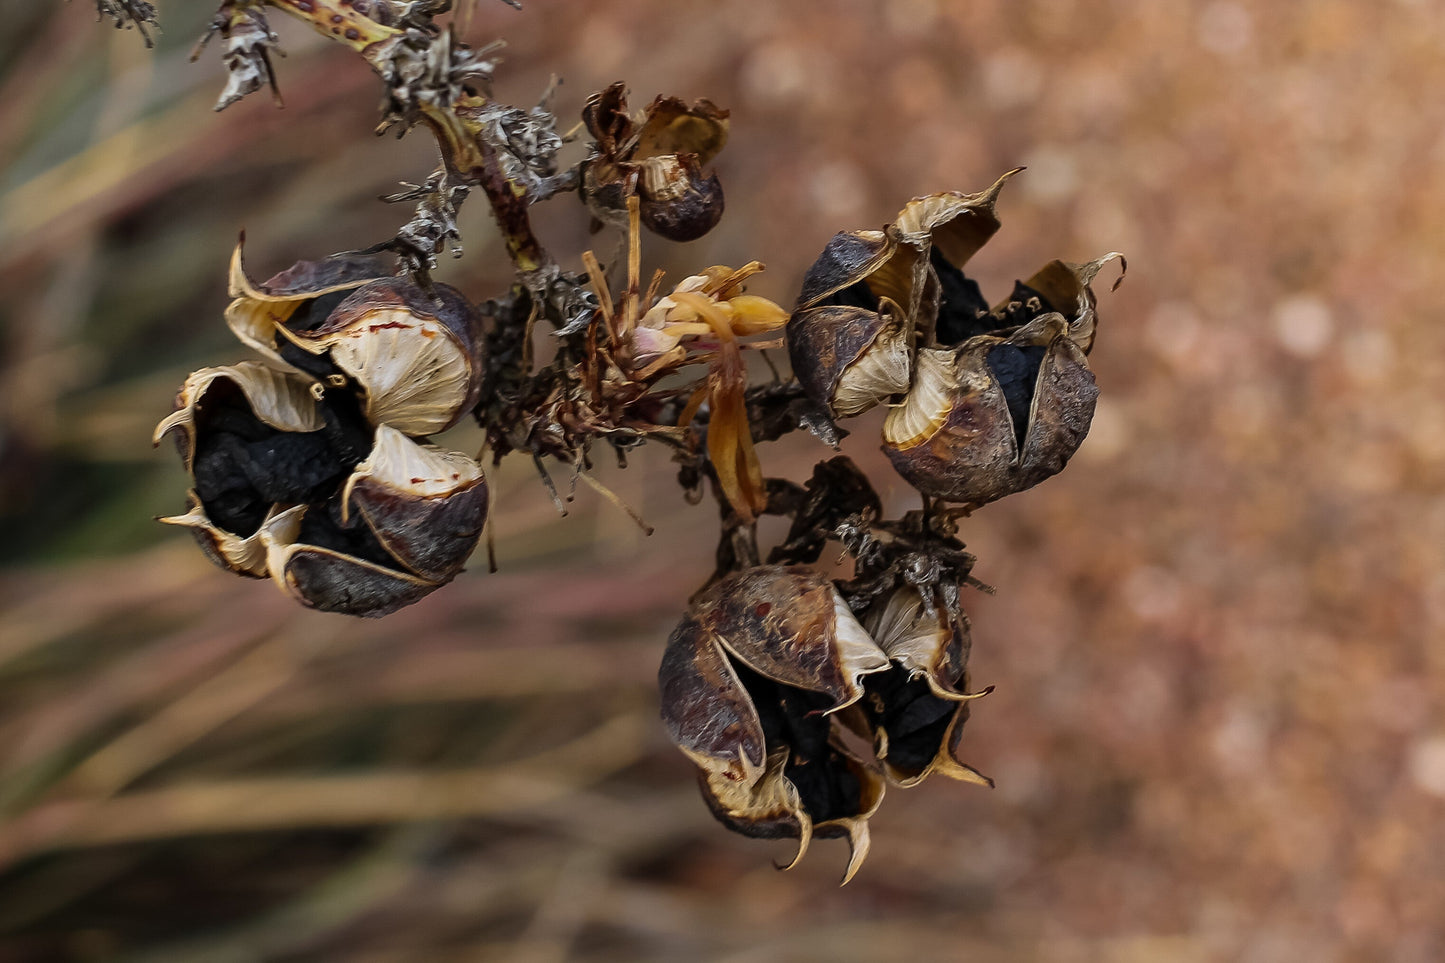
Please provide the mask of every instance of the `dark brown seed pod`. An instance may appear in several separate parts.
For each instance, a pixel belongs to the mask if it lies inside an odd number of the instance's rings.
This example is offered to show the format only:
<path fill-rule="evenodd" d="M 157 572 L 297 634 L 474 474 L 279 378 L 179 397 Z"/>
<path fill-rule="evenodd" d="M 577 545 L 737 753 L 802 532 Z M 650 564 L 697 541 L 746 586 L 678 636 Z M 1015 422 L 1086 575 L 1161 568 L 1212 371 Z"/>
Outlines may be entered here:
<path fill-rule="evenodd" d="M 826 407 L 834 417 L 851 417 L 908 389 L 911 366 L 911 326 L 907 324 L 901 308 L 886 299 L 876 312 L 858 306 L 828 305 L 798 311 L 789 319 L 784 332 L 794 374 L 811 399 Z"/>
<path fill-rule="evenodd" d="M 898 472 L 925 495 L 976 506 L 1031 487 L 1061 470 L 1088 432 L 1098 391 L 1082 350 L 1068 337 L 1068 322 L 1061 314 L 1053 313 L 1037 318 L 1005 338 L 989 335 L 975 337 L 954 349 L 924 349 L 918 353 L 912 386 L 903 405 L 890 412 L 883 429 L 884 449 Z"/>
<path fill-rule="evenodd" d="M 866 697 L 854 707 L 847 721 L 871 739 L 889 780 L 905 788 L 913 786 L 934 772 L 962 781 L 991 786 L 991 780 L 957 759 L 958 744 L 969 712 L 968 703 L 992 691 L 991 687 L 976 693 L 968 693 L 966 665 L 970 645 L 969 624 L 961 611 L 955 620 L 941 609 L 929 611 L 916 588 L 904 587 L 873 607 L 864 618 L 865 627 L 894 663 L 888 672 L 871 675 L 865 680 Z"/>
<path fill-rule="evenodd" d="M 840 742 L 832 714 L 857 702 L 863 696 L 863 677 L 889 668 L 888 658 L 871 640 L 829 580 L 806 569 L 762 565 L 727 577 L 700 594 L 669 640 L 659 675 L 663 719 L 676 745 L 699 767 L 702 792 L 714 814 L 731 829 L 758 838 L 798 838 L 799 849 L 792 866 L 803 856 L 812 837 L 848 836 L 853 851 L 844 882 L 854 874 L 869 850 L 868 821 L 882 800 L 884 781 Z"/>
<path fill-rule="evenodd" d="M 324 611 L 371 617 L 382 616 L 412 603 L 454 578 L 477 545 L 486 518 L 488 493 L 481 466 L 466 455 L 415 442 L 397 430 L 385 425 L 378 427 L 372 452 L 347 480 L 339 498 L 328 503 L 297 506 L 278 513 L 260 529 L 268 571 L 282 589 L 304 605 Z"/>
<path fill-rule="evenodd" d="M 674 241 L 690 241 L 702 236 L 715 226 L 725 209 L 722 188 L 715 174 L 703 170 L 724 147 L 728 133 L 728 114 L 704 99 L 690 105 L 676 98 L 658 97 L 637 122 L 627 114 L 625 85 L 617 82 L 589 99 L 582 117 L 594 140 L 593 151 L 582 167 L 581 196 L 596 220 L 625 228 L 628 196 L 638 195 L 642 223 L 655 233 Z"/>
<path fill-rule="evenodd" d="M 301 269 L 301 264 L 261 285 L 253 285 L 244 273 L 238 248 L 232 267 L 233 302 L 227 311 L 228 324 L 242 341 L 272 359 L 305 372 L 330 385 L 353 384 L 362 392 L 365 418 L 373 425 L 388 424 L 411 436 L 426 436 L 449 428 L 474 407 L 480 395 L 484 345 L 481 317 L 458 290 L 438 283 L 429 294 L 408 279 L 393 277 L 357 281 L 353 275 L 368 272 L 345 258 Z M 328 285 L 309 291 L 308 285 Z"/>
<path fill-rule="evenodd" d="M 346 469 L 326 435 L 324 418 L 306 377 L 252 361 L 200 370 L 189 375 L 176 400 L 176 410 L 155 428 L 155 444 L 173 434 L 185 468 L 193 477 L 186 514 L 159 519 L 164 523 L 189 528 L 208 558 L 223 568 L 252 577 L 265 577 L 265 555 L 258 530 L 276 514 L 278 497 L 304 498 L 345 478 Z"/>

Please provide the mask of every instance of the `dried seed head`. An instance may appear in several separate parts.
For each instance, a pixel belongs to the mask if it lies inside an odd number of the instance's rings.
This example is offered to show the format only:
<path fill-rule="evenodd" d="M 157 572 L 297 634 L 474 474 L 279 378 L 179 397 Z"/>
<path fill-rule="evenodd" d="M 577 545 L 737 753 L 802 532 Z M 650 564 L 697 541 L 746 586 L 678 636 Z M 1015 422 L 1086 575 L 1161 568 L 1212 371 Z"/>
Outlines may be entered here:
<path fill-rule="evenodd" d="M 335 489 L 350 469 L 335 433 L 326 430 L 326 412 L 313 396 L 309 379 L 255 362 L 244 362 L 230 366 L 202 369 L 189 376 L 176 399 L 176 411 L 158 424 L 154 438 L 156 443 L 173 433 L 183 462 L 193 481 L 186 514 L 160 520 L 190 529 L 207 556 L 224 568 L 257 578 L 266 574 L 258 530 L 277 512 L 276 503 L 305 501 Z"/>
<path fill-rule="evenodd" d="M 336 498 L 321 504 L 296 506 L 278 514 L 260 529 L 269 573 L 286 592 L 310 608 L 369 617 L 385 615 L 413 602 L 451 580 L 458 573 L 478 543 L 487 514 L 488 491 L 480 465 L 466 455 L 415 442 L 394 428 L 378 426 L 370 456 L 356 467 Z"/>
<path fill-rule="evenodd" d="M 735 831 L 764 838 L 799 838 L 799 859 L 813 836 L 848 836 L 853 850 L 845 883 L 867 854 L 867 822 L 881 801 L 884 781 L 845 748 L 834 728 L 833 713 L 856 703 L 863 695 L 863 677 L 888 669 L 888 657 L 874 644 L 828 580 L 806 569 L 762 566 L 731 575 L 701 593 L 669 640 L 659 675 L 663 719 L 675 743 L 700 769 L 703 795 L 718 818 Z"/>
<path fill-rule="evenodd" d="M 801 310 L 790 319 L 784 332 L 794 374 L 808 395 L 838 418 L 857 415 L 896 394 L 907 391 L 911 367 L 911 327 L 905 323 L 901 307 L 885 300 L 880 311 L 855 306 L 829 305 Z"/>
<path fill-rule="evenodd" d="M 425 436 L 449 428 L 474 407 L 480 395 L 484 346 L 481 317 L 462 294 L 447 285 L 435 285 L 430 296 L 407 278 L 376 277 L 377 262 L 372 258 L 341 257 L 319 262 L 301 262 L 262 285 L 253 284 L 242 269 L 239 245 L 232 263 L 232 304 L 227 310 L 227 322 L 242 341 L 274 361 L 302 371 L 330 385 L 354 384 L 362 395 L 366 419 L 373 425 L 388 424 L 411 436 Z"/>
<path fill-rule="evenodd" d="M 708 232 L 722 216 L 724 205 L 723 191 L 716 175 L 703 170 L 727 143 L 729 113 L 702 99 L 691 106 L 676 98 L 658 97 L 637 121 L 627 115 L 625 85 L 618 82 L 590 98 L 582 116 L 594 140 L 593 151 L 582 167 L 581 196 L 596 220 L 625 228 L 628 196 L 639 196 L 642 222 L 655 233 L 675 241 L 693 240 Z"/>
<path fill-rule="evenodd" d="M 957 748 L 969 711 L 968 702 L 992 690 L 968 694 L 966 665 L 970 643 L 968 620 L 961 614 L 954 620 L 941 607 L 929 612 L 916 588 L 902 587 L 867 613 L 864 624 L 895 665 L 889 672 L 869 676 L 865 682 L 867 693 L 848 720 L 874 742 L 875 750 L 890 780 L 903 787 L 915 785 L 935 771 L 962 781 L 992 786 L 991 781 L 957 759 Z"/>
<path fill-rule="evenodd" d="M 898 472 L 923 494 L 977 506 L 1031 487 L 1062 469 L 1088 432 L 1098 391 L 1081 349 L 1068 336 L 1068 322 L 1058 313 L 1043 315 L 1006 337 L 976 336 L 955 349 L 923 349 L 918 354 L 913 384 L 903 405 L 891 411 L 884 425 L 884 449 Z"/>

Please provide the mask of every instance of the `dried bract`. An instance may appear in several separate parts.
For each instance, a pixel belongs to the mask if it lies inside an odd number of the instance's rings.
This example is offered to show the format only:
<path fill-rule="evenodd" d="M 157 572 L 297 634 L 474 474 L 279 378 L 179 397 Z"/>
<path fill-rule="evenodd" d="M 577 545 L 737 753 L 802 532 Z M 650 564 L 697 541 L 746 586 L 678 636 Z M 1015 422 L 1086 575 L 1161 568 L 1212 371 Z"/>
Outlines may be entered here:
<path fill-rule="evenodd" d="M 882 800 L 883 779 L 848 750 L 839 739 L 832 714 L 863 697 L 863 677 L 888 669 L 889 658 L 876 646 L 828 580 L 806 569 L 764 565 L 731 575 L 701 593 L 670 638 L 659 675 L 663 719 L 675 743 L 699 768 L 703 795 L 717 817 L 731 829 L 754 837 L 799 839 L 798 861 L 813 837 L 848 836 L 853 852 L 844 882 L 854 874 L 869 850 L 868 821 Z"/>

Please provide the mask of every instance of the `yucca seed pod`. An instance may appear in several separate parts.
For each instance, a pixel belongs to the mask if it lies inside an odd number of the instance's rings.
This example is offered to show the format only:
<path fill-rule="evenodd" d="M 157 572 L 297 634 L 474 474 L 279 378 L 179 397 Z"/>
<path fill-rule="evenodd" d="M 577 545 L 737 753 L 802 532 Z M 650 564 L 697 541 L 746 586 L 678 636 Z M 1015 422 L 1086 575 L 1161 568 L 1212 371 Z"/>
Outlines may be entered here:
<path fill-rule="evenodd" d="M 1043 314 L 1054 312 L 1062 314 L 1069 322 L 1069 336 L 1087 356 L 1092 350 L 1097 326 L 1097 297 L 1091 287 L 1092 282 L 1104 266 L 1117 259 L 1121 265 L 1121 274 L 1114 287 L 1121 282 L 1127 266 L 1122 254 L 1113 252 L 1083 264 L 1052 260 L 1025 281 L 1017 281 L 1010 297 L 991 310 L 1001 326 L 1023 325 Z"/>
<path fill-rule="evenodd" d="M 826 408 L 836 418 L 855 416 L 908 389 L 911 369 L 911 327 L 906 322 L 902 309 L 887 299 L 877 312 L 856 306 L 828 305 L 797 311 L 785 326 L 786 342 L 794 375 L 810 398 Z"/>
<path fill-rule="evenodd" d="M 354 275 L 370 273 L 371 259 L 339 259 L 301 264 L 261 285 L 251 283 L 242 269 L 239 246 L 232 267 L 232 293 L 239 292 L 227 311 L 227 322 L 240 339 L 266 356 L 333 385 L 354 384 L 360 392 L 366 418 L 373 425 L 388 424 L 411 436 L 427 436 L 452 426 L 478 403 L 483 375 L 484 336 L 481 317 L 460 291 L 438 283 L 429 294 L 407 278 L 356 279 Z M 307 286 L 325 283 L 329 285 L 314 292 Z"/>
<path fill-rule="evenodd" d="M 725 204 L 722 188 L 716 174 L 703 171 L 727 142 L 729 114 L 703 99 L 690 106 L 677 98 L 658 97 L 637 122 L 627 114 L 625 85 L 617 83 L 590 97 L 582 117 L 594 140 L 592 154 L 583 163 L 580 195 L 597 221 L 625 228 L 628 196 L 637 193 L 642 223 L 657 235 L 676 241 L 691 241 L 706 234 L 721 219 Z"/>
<path fill-rule="evenodd" d="M 1030 487 L 1060 471 L 1088 433 L 1098 392 L 1082 350 L 1068 337 L 1068 322 L 1061 314 L 1053 313 L 1040 317 L 1006 337 L 976 336 L 955 349 L 923 349 L 918 353 L 912 386 L 903 404 L 890 412 L 883 429 L 883 447 L 896 470 L 923 494 L 976 507 Z"/>
<path fill-rule="evenodd" d="M 659 674 L 663 719 L 674 742 L 699 769 L 702 794 L 715 815 L 732 830 L 759 838 L 797 838 L 800 845 L 792 866 L 804 855 L 812 837 L 847 836 L 852 852 L 844 883 L 854 874 L 869 850 L 868 821 L 882 801 L 884 779 L 844 747 L 832 716 L 863 698 L 863 678 L 889 668 L 889 658 L 875 645 L 830 581 L 804 568 L 760 566 L 728 576 L 701 593 L 670 638 Z"/>
<path fill-rule="evenodd" d="M 969 624 L 961 611 L 955 619 L 941 609 L 929 610 L 917 589 L 903 586 L 865 614 L 864 626 L 894 663 L 890 671 L 869 676 L 865 681 L 866 696 L 853 709 L 848 721 L 873 741 L 876 753 L 890 781 L 903 787 L 912 787 L 934 772 L 967 782 L 990 786 L 993 782 L 957 758 L 957 749 L 969 711 L 968 702 L 993 690 L 967 693 L 967 659 L 970 645 Z"/>
<path fill-rule="evenodd" d="M 202 369 L 189 376 L 176 399 L 176 410 L 156 427 L 155 444 L 173 434 L 184 465 L 193 478 L 186 514 L 160 519 L 165 523 L 189 528 L 208 557 L 222 567 L 253 577 L 265 576 L 264 555 L 258 530 L 277 513 L 277 504 L 302 502 L 334 492 L 351 469 L 350 446 L 340 425 L 327 425 L 328 410 L 312 395 L 310 380 L 298 374 L 276 370 L 258 362 L 242 362 L 235 365 Z"/>
<path fill-rule="evenodd" d="M 274 516 L 260 531 L 268 571 L 282 589 L 304 605 L 324 611 L 371 617 L 382 616 L 416 601 L 456 576 L 478 543 L 487 514 L 488 491 L 480 464 L 466 455 L 415 442 L 394 428 L 378 426 L 372 451 L 347 480 L 338 498 L 321 504 L 295 506 Z"/>

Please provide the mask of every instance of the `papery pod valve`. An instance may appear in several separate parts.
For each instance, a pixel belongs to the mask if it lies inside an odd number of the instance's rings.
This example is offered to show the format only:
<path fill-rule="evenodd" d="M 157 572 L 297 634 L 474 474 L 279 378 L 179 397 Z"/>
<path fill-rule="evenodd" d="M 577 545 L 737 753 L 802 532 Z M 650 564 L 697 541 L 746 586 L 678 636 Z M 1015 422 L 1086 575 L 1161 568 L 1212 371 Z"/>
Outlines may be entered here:
<path fill-rule="evenodd" d="M 967 660 L 970 646 L 969 625 L 961 611 L 955 618 L 940 608 L 926 606 L 918 590 L 903 586 L 866 612 L 863 625 L 893 663 L 891 670 L 866 677 L 864 698 L 849 710 L 846 720 L 857 732 L 871 739 L 889 780 L 903 787 L 912 787 L 934 772 L 966 782 L 992 786 L 992 781 L 956 758 L 970 702 L 992 691 L 991 687 L 976 693 L 967 692 Z"/>
<path fill-rule="evenodd" d="M 312 393 L 312 381 L 294 372 L 279 371 L 258 362 L 242 362 L 234 365 L 202 369 L 189 375 L 176 400 L 176 410 L 156 427 L 155 444 L 172 434 L 192 480 L 187 513 L 160 521 L 190 529 L 207 556 L 223 568 L 252 577 L 266 577 L 265 552 L 259 530 L 279 512 L 278 503 L 305 502 L 334 492 L 352 469 L 347 459 L 348 444 L 340 431 L 328 431 L 322 407 Z"/>
<path fill-rule="evenodd" d="M 274 361 L 293 367 L 331 385 L 354 384 L 361 392 L 366 419 L 373 424 L 388 424 L 413 437 L 427 436 L 449 428 L 475 407 L 480 395 L 483 373 L 484 334 L 480 315 L 457 289 L 438 283 L 429 293 L 407 278 L 377 276 L 378 264 L 371 258 L 340 257 L 318 262 L 301 262 L 261 285 L 251 281 L 244 271 L 239 245 L 232 260 L 231 293 L 234 299 L 226 313 L 228 325 L 243 342 Z"/>
<path fill-rule="evenodd" d="M 387 425 L 378 426 L 371 455 L 348 478 L 338 498 L 325 504 L 296 506 L 276 515 L 259 531 L 270 574 L 285 592 L 308 607 L 330 612 L 371 617 L 385 615 L 414 602 L 454 578 L 478 544 L 487 515 L 488 490 L 481 466 L 467 455 L 416 442 Z"/>
<path fill-rule="evenodd" d="M 989 334 L 972 338 L 957 347 L 920 350 L 912 384 L 904 404 L 890 412 L 883 429 L 884 449 L 897 471 L 923 494 L 976 507 L 1031 487 L 1060 471 L 1080 445 L 1091 424 L 1098 390 L 1082 350 L 1070 338 L 1068 320 L 1054 312 L 1035 319 L 1005 338 Z"/>
<path fill-rule="evenodd" d="M 889 657 L 873 642 L 829 580 L 804 568 L 761 566 L 730 575 L 701 593 L 669 639 L 659 675 L 663 719 L 675 744 L 698 766 L 703 797 L 719 820 L 738 833 L 761 838 L 798 838 L 797 864 L 813 837 L 848 836 L 853 851 L 844 882 L 856 872 L 869 850 L 868 821 L 881 802 L 885 783 L 876 770 L 851 754 L 839 738 L 834 714 L 863 698 L 863 677 L 889 669 Z"/>

